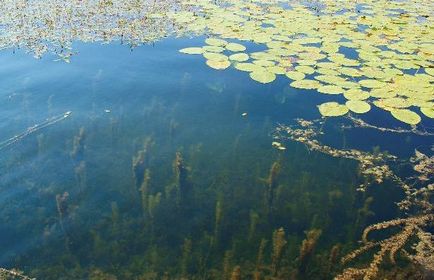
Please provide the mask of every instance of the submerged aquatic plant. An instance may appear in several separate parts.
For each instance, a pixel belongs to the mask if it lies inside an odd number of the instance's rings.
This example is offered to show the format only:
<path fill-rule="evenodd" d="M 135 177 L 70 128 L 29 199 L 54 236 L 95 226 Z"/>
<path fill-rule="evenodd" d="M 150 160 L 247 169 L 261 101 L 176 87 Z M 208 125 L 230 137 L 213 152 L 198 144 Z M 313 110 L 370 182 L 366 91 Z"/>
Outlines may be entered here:
<path fill-rule="evenodd" d="M 408 160 L 406 164 L 412 164 L 414 171 L 420 174 L 413 178 L 402 179 L 393 172 L 388 163 L 398 163 L 398 158 L 389 154 L 377 152 L 371 154 L 353 149 L 338 149 L 323 144 L 317 139 L 322 133 L 323 120 L 308 121 L 300 119 L 296 121 L 299 126 L 286 126 L 280 125 L 277 129 L 276 139 L 282 140 L 287 138 L 305 144 L 309 150 L 320 152 L 331 156 L 357 160 L 360 164 L 360 171 L 363 176 L 372 177 L 378 184 L 387 178 L 394 182 L 404 190 L 405 197 L 397 204 L 401 210 L 414 210 L 405 218 L 399 218 L 384 222 L 371 225 L 364 229 L 362 237 L 364 245 L 345 256 L 341 261 L 344 265 L 362 254 L 376 247 L 380 247 L 379 251 L 375 253 L 372 260 L 367 267 L 363 268 L 354 267 L 345 269 L 336 279 L 375 279 L 387 254 L 391 263 L 396 264 L 395 256 L 413 237 L 417 237 L 419 241 L 414 247 L 414 254 L 405 251 L 408 258 L 428 271 L 434 267 L 434 258 L 424 258 L 424 256 L 434 256 L 434 248 L 431 244 L 432 234 L 425 229 L 434 225 L 433 205 L 430 198 L 434 190 L 433 183 L 423 186 L 423 184 L 432 180 L 434 159 L 416 150 L 415 155 Z M 392 227 L 401 227 L 401 231 L 382 241 L 368 241 L 368 234 L 373 231 L 385 229 Z M 371 213 L 368 208 L 372 198 L 368 197 L 360 213 L 364 216 Z M 411 187 L 408 181 L 414 179 L 419 183 L 419 188 Z M 365 191 L 368 186 L 365 182 L 359 189 Z M 308 248 L 309 242 L 303 242 L 302 248 Z"/>
<path fill-rule="evenodd" d="M 369 184 L 373 181 L 377 183 L 381 183 L 387 178 L 394 178 L 395 176 L 387 162 L 392 162 L 398 159 L 394 156 L 387 153 L 370 153 L 352 149 L 339 149 L 328 146 L 321 143 L 316 139 L 322 133 L 320 129 L 322 122 L 321 120 L 315 122 L 298 119 L 297 122 L 299 127 L 281 125 L 277 126 L 275 138 L 284 140 L 286 138 L 305 144 L 309 150 L 320 152 L 329 155 L 333 157 L 351 159 L 358 161 L 360 172 L 367 180 L 366 182 L 360 185 L 359 190 L 364 191 Z"/>
<path fill-rule="evenodd" d="M 363 232 L 362 239 L 365 245 L 344 257 L 341 262 L 345 264 L 365 252 L 375 247 L 380 247 L 379 251 L 375 253 L 371 262 L 366 268 L 346 268 L 343 273 L 336 277 L 336 279 L 354 279 L 363 278 L 364 280 L 375 279 L 380 269 L 380 265 L 384 260 L 387 254 L 392 264 L 396 264 L 395 258 L 398 251 L 402 249 L 405 244 L 409 242 L 411 237 L 416 236 L 420 238 L 417 246 L 416 244 L 416 253 L 410 259 L 425 267 L 423 268 L 429 270 L 434 267 L 434 246 L 426 244 L 432 240 L 431 234 L 423 229 L 425 227 L 432 226 L 434 221 L 434 214 L 427 214 L 425 215 L 412 217 L 401 219 L 397 219 L 376 224 L 367 227 Z M 382 241 L 368 241 L 368 235 L 371 231 L 386 229 L 391 227 L 402 227 L 401 231 Z M 423 255 L 431 256 L 422 261 Z"/>
<path fill-rule="evenodd" d="M 0 268 L 0 279 L 5 280 L 11 280 L 15 279 L 26 280 L 35 280 L 35 278 L 31 278 L 23 274 L 21 271 L 13 269 L 13 270 L 6 269 L 4 268 Z"/>
<path fill-rule="evenodd" d="M 273 239 L 273 248 L 272 255 L 271 260 L 272 258 L 272 263 L 271 267 L 272 275 L 276 275 L 278 271 L 280 260 L 282 255 L 283 249 L 287 242 L 285 239 L 285 232 L 283 228 L 279 228 L 279 229 L 274 231 L 272 241 Z"/>

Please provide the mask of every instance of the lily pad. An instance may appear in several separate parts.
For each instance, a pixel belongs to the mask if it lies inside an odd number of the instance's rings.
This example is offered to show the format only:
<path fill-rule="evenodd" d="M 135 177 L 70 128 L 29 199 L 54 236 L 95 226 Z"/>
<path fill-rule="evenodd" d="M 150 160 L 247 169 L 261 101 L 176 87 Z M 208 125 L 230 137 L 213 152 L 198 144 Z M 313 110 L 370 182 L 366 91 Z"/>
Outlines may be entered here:
<path fill-rule="evenodd" d="M 430 118 L 434 118 L 434 107 L 423 107 L 420 109 L 423 114 L 427 117 Z"/>
<path fill-rule="evenodd" d="M 360 89 L 351 89 L 344 92 L 344 97 L 349 100 L 364 100 L 369 98 L 370 97 L 369 93 Z"/>
<path fill-rule="evenodd" d="M 304 89 L 316 89 L 320 87 L 321 87 L 321 83 L 315 80 L 303 79 L 305 80 L 299 80 L 293 81 L 290 85 L 295 88 Z"/>
<path fill-rule="evenodd" d="M 318 106 L 319 112 L 320 112 L 322 116 L 328 117 L 337 116 L 342 116 L 348 113 L 349 109 L 344 105 L 340 104 L 336 102 L 327 102 Z"/>
<path fill-rule="evenodd" d="M 295 71 L 289 71 L 284 74 L 290 79 L 293 80 L 303 80 L 305 78 L 305 74 L 301 72 Z"/>
<path fill-rule="evenodd" d="M 398 120 L 411 125 L 415 125 L 419 123 L 421 121 L 421 117 L 416 113 L 410 110 L 406 109 L 395 109 L 391 111 L 392 116 Z"/>
<path fill-rule="evenodd" d="M 228 50 L 234 52 L 241 52 L 246 50 L 246 47 L 240 44 L 236 43 L 229 43 L 224 47 Z"/>
<path fill-rule="evenodd" d="M 275 80 L 276 79 L 276 75 L 273 73 L 265 70 L 261 70 L 259 71 L 258 70 L 251 72 L 250 75 L 251 78 L 256 81 L 264 84 L 269 83 Z"/>
<path fill-rule="evenodd" d="M 221 60 L 225 61 L 228 60 L 228 57 L 225 55 L 218 53 L 206 52 L 204 53 L 203 54 L 203 55 L 206 59 L 211 60 Z"/>
<path fill-rule="evenodd" d="M 328 94 L 340 94 L 344 92 L 344 91 L 341 87 L 332 85 L 325 85 L 323 86 L 322 86 L 317 89 L 319 91 L 317 92 Z"/>
<path fill-rule="evenodd" d="M 206 63 L 208 66 L 214 69 L 219 70 L 223 70 L 229 67 L 230 66 L 230 62 L 227 60 L 207 60 Z"/>
<path fill-rule="evenodd" d="M 230 60 L 239 62 L 243 62 L 248 60 L 249 58 L 248 54 L 244 53 L 235 53 L 237 54 L 230 55 L 229 58 Z"/>
<path fill-rule="evenodd" d="M 370 104 L 364 101 L 358 100 L 348 100 L 345 105 L 347 106 L 349 110 L 355 113 L 361 114 L 369 112 L 371 108 Z"/>
<path fill-rule="evenodd" d="M 205 43 L 211 46 L 215 46 L 222 47 L 226 46 L 228 43 L 228 42 L 222 39 L 214 38 L 207 38 L 205 41 Z"/>
<path fill-rule="evenodd" d="M 204 46 L 203 49 L 206 52 L 211 52 L 220 53 L 224 51 L 224 48 L 217 46 Z"/>
<path fill-rule="evenodd" d="M 366 79 L 364 80 L 360 80 L 359 83 L 362 86 L 368 88 L 380 88 L 385 86 L 387 85 L 383 82 L 373 79 Z"/>
<path fill-rule="evenodd" d="M 252 63 L 236 63 L 235 66 L 235 68 L 241 71 L 250 72 L 260 69 L 262 69 L 262 67 L 259 67 L 259 66 Z"/>

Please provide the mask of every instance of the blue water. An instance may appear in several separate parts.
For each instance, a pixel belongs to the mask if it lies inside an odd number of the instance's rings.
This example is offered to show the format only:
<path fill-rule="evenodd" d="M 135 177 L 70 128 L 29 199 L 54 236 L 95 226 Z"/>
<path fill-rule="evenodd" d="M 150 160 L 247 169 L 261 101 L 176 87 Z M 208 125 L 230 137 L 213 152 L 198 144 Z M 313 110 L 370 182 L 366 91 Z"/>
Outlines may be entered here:
<path fill-rule="evenodd" d="M 92 266 L 118 275 L 119 279 L 130 279 L 147 271 L 168 272 L 177 275 L 181 248 L 185 238 L 193 239 L 195 259 L 201 250 L 210 255 L 203 265 L 209 270 L 222 261 L 225 250 L 234 249 L 236 261 L 256 258 L 257 247 L 262 237 L 271 238 L 272 231 L 283 226 L 294 244 L 299 244 L 309 228 L 319 227 L 323 229 L 320 249 L 328 252 L 332 244 L 358 240 L 362 226 L 396 216 L 397 211 L 393 201 L 398 201 L 402 193 L 386 182 L 374 206 L 379 211 L 361 225 L 355 225 L 356 214 L 367 195 L 356 194 L 355 188 L 361 181 L 355 161 L 337 159 L 307 151 L 302 144 L 287 142 L 287 151 L 281 152 L 271 147 L 272 135 L 278 123 L 292 124 L 295 118 L 313 119 L 321 118 L 316 106 L 327 101 L 344 101 L 342 97 L 333 97 L 310 91 L 291 88 L 286 77 L 280 75 L 274 83 L 263 85 L 252 81 L 247 73 L 231 68 L 219 72 L 206 66 L 202 57 L 180 54 L 178 49 L 203 44 L 203 38 L 187 39 L 168 39 L 132 49 L 119 43 L 101 44 L 74 42 L 71 63 L 56 60 L 57 56 L 47 54 L 38 60 L 22 50 L 4 50 L 0 52 L 0 143 L 20 134 L 20 139 L 2 148 L 0 156 L 0 267 L 17 267 L 41 279 L 87 279 Z M 151 171 L 150 193 L 165 193 L 174 180 L 172 165 L 176 152 L 181 152 L 187 168 L 196 203 L 189 201 L 185 211 L 180 213 L 169 200 L 162 202 L 151 234 L 143 229 L 139 193 L 133 177 L 132 160 L 147 139 L 151 139 L 147 166 Z M 410 157 L 415 149 L 429 149 L 433 138 L 402 134 L 381 133 L 375 130 L 359 129 L 341 131 L 340 127 L 346 119 L 329 119 L 324 128 L 328 132 L 324 138 L 325 143 L 336 146 L 371 151 L 376 146 L 402 157 Z M 260 223 L 251 243 L 245 241 L 251 211 L 260 212 L 265 181 L 273 162 L 281 162 L 279 213 L 268 223 Z M 224 209 L 219 245 L 212 250 L 205 246 L 207 236 L 213 236 L 216 201 L 223 201 Z M 389 127 L 403 126 L 384 111 L 374 110 L 364 117 L 366 121 Z M 61 218 L 55 196 L 69 193 Z M 192 275 L 203 275 L 204 268 L 190 264 L 188 269 Z M 423 118 L 424 127 L 434 127 L 433 122 Z M 30 127 L 43 124 L 48 120 L 47 126 L 28 131 Z M 298 248 L 294 245 L 289 254 L 298 254 Z M 249 45 L 249 51 L 258 46 Z"/>

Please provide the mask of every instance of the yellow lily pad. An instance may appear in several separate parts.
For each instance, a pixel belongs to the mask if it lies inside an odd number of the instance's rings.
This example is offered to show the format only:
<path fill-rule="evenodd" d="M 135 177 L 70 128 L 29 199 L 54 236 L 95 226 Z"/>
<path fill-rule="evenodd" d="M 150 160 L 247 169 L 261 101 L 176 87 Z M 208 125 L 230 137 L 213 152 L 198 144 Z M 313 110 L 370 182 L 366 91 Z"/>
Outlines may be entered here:
<path fill-rule="evenodd" d="M 223 70 L 229 67 L 230 66 L 230 62 L 227 60 L 207 60 L 206 63 L 208 66 L 214 69 L 219 70 Z"/>
<path fill-rule="evenodd" d="M 266 70 L 258 70 L 251 72 L 250 75 L 251 78 L 256 81 L 264 84 L 269 83 L 275 80 L 276 79 L 276 75 L 273 73 Z"/>
<path fill-rule="evenodd" d="M 364 101 L 358 100 L 348 100 L 345 105 L 349 108 L 348 109 L 355 113 L 357 113 L 362 114 L 367 112 L 370 111 L 371 107 L 370 104 Z"/>
<path fill-rule="evenodd" d="M 229 43 L 224 47 L 228 50 L 234 52 L 241 52 L 246 50 L 246 47 L 241 44 L 237 43 Z"/>
<path fill-rule="evenodd" d="M 228 59 L 229 58 L 225 55 L 219 53 L 205 52 L 204 51 L 203 55 L 206 59 L 210 60 L 214 60 L 216 61 L 220 60 L 223 61 L 227 61 Z"/>
<path fill-rule="evenodd" d="M 239 62 L 243 62 L 248 60 L 249 58 L 248 54 L 244 53 L 235 53 L 237 54 L 230 55 L 229 58 L 230 60 Z"/>
<path fill-rule="evenodd" d="M 252 63 L 236 63 L 235 66 L 235 68 L 241 71 L 250 72 L 260 69 L 262 69 L 263 68 L 259 66 Z"/>
<path fill-rule="evenodd" d="M 420 109 L 423 114 L 427 117 L 430 118 L 434 118 L 434 107 L 421 107 Z"/>
<path fill-rule="evenodd" d="M 341 87 L 332 85 L 325 85 L 323 86 L 322 86 L 317 89 L 319 91 L 317 92 L 328 94 L 340 94 L 344 92 L 344 91 Z"/>
<path fill-rule="evenodd" d="M 205 41 L 205 43 L 211 46 L 215 46 L 222 47 L 226 46 L 228 43 L 228 42 L 222 39 L 214 38 L 207 38 Z"/>
<path fill-rule="evenodd" d="M 293 81 L 290 85 L 295 88 L 304 89 L 316 89 L 320 87 L 321 87 L 321 83 L 315 80 L 303 79 L 305 80 L 297 80 Z"/>
<path fill-rule="evenodd" d="M 217 46 L 204 46 L 203 49 L 203 51 L 208 52 L 220 53 L 224 51 L 224 48 Z"/>
<path fill-rule="evenodd" d="M 362 86 L 368 88 L 380 88 L 385 86 L 387 85 L 383 82 L 373 79 L 366 79 L 364 80 L 360 80 L 359 83 Z"/>
<path fill-rule="evenodd" d="M 415 125 L 419 123 L 421 121 L 421 117 L 416 113 L 410 110 L 406 109 L 393 109 L 395 110 L 391 110 L 391 113 L 394 118 L 403 122 L 411 125 Z"/>
<path fill-rule="evenodd" d="M 300 65 L 300 66 L 295 67 L 296 70 L 303 73 L 308 74 L 313 74 L 315 71 L 316 70 L 312 67 L 304 65 Z"/>
<path fill-rule="evenodd" d="M 320 112 L 322 116 L 328 117 L 337 116 L 342 116 L 348 113 L 349 109 L 344 105 L 340 104 L 336 102 L 327 102 L 318 106 L 319 112 Z"/>
<path fill-rule="evenodd" d="M 305 78 L 305 74 L 301 72 L 295 71 L 289 71 L 284 74 L 290 79 L 293 80 L 303 80 Z"/>
<path fill-rule="evenodd" d="M 369 93 L 360 89 L 351 89 L 344 92 L 344 97 L 349 100 L 364 100 L 369 98 L 370 97 Z"/>

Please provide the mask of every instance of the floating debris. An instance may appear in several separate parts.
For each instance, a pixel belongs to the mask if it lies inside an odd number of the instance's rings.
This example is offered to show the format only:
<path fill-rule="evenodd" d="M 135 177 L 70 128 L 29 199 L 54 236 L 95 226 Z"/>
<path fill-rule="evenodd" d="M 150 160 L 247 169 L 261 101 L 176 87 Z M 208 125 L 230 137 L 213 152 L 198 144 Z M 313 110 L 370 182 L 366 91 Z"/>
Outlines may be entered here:
<path fill-rule="evenodd" d="M 286 150 L 286 148 L 279 142 L 274 141 L 273 143 L 272 141 L 272 146 L 278 149 L 279 150 Z"/>
<path fill-rule="evenodd" d="M 300 128 L 296 128 L 291 126 L 279 125 L 276 130 L 275 139 L 279 139 L 283 140 L 287 138 L 305 144 L 309 150 L 316 151 L 335 157 L 351 159 L 358 161 L 360 163 L 359 167 L 361 175 L 366 176 L 367 182 L 360 185 L 359 190 L 364 191 L 369 184 L 373 181 L 377 183 L 382 183 L 387 178 L 393 178 L 394 174 L 389 167 L 388 162 L 397 160 L 397 157 L 389 154 L 381 153 L 370 153 L 352 149 L 344 149 L 342 150 L 325 145 L 319 142 L 316 138 L 322 133 L 317 125 L 321 125 L 323 121 L 318 121 L 314 122 L 301 119 L 297 119 Z"/>

